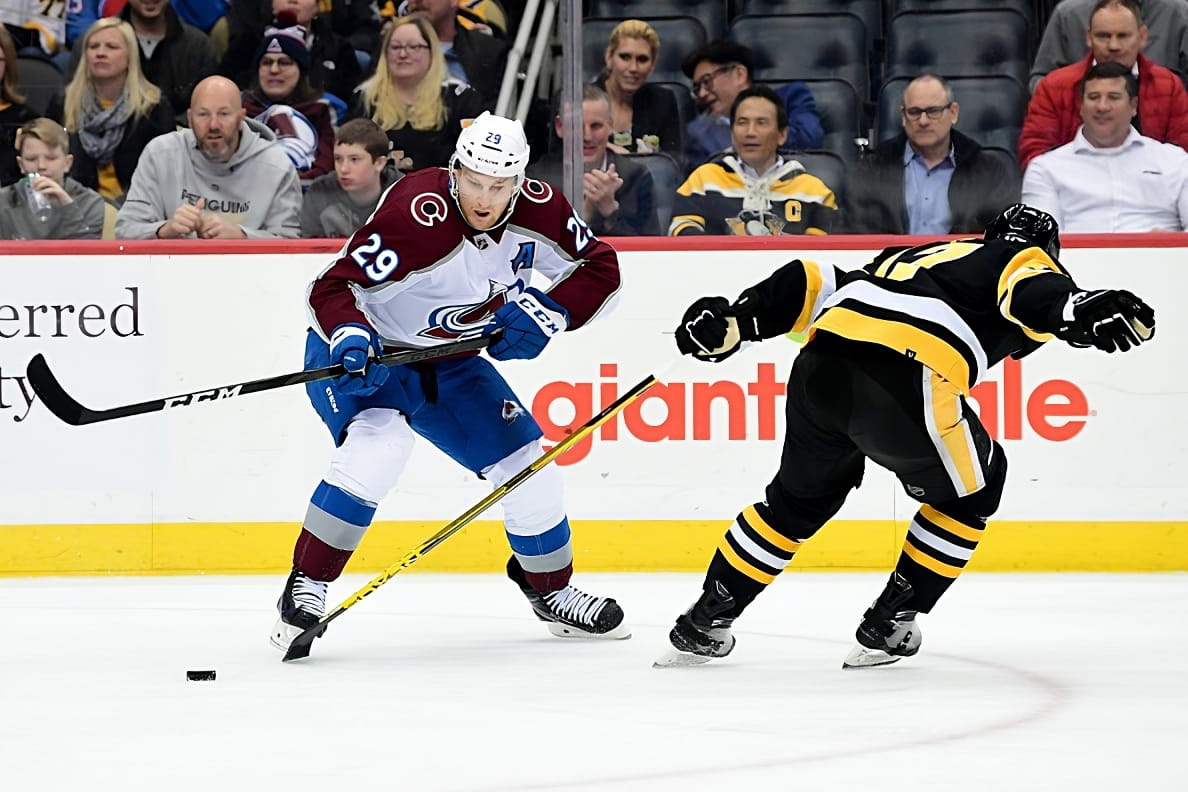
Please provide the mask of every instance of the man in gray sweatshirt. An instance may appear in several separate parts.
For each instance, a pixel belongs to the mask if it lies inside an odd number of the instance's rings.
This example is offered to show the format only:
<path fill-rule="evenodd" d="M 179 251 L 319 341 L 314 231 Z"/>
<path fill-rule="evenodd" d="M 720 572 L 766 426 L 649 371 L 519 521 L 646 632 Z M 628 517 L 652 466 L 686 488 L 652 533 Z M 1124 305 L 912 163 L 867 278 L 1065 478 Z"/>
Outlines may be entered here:
<path fill-rule="evenodd" d="M 187 115 L 191 127 L 155 138 L 144 148 L 116 223 L 116 237 L 129 239 L 174 238 L 234 239 L 251 238 L 298 238 L 302 194 L 296 171 L 269 129 L 246 117 L 237 85 L 222 76 L 211 76 L 196 84 Z"/>

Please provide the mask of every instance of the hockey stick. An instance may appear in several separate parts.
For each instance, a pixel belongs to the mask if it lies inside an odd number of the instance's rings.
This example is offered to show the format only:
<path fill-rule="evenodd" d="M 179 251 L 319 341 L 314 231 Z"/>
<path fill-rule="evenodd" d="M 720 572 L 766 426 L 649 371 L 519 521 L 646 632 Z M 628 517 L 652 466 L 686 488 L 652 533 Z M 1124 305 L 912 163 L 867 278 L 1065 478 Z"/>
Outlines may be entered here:
<path fill-rule="evenodd" d="M 124 405 L 103 410 L 93 410 L 83 406 L 67 393 L 51 370 L 43 355 L 38 353 L 28 362 L 26 375 L 35 393 L 51 412 L 65 423 L 76 426 L 214 401 L 299 384 L 340 377 L 348 372 L 339 364 L 246 382 L 239 383 L 148 401 Z M 462 340 L 434 347 L 393 352 L 374 359 L 378 363 L 389 366 L 406 364 L 435 359 L 483 349 L 497 337 L 492 335 Z"/>
<path fill-rule="evenodd" d="M 308 657 L 314 639 L 322 633 L 328 623 L 339 617 L 348 609 L 372 593 L 402 570 L 412 565 L 423 556 L 455 534 L 488 508 L 500 500 L 575 444 L 588 436 L 651 387 L 659 381 L 654 376 L 649 375 L 597 415 L 575 430 L 556 445 L 459 516 L 387 568 L 335 608 L 294 638 L 283 658 L 284 663 Z"/>

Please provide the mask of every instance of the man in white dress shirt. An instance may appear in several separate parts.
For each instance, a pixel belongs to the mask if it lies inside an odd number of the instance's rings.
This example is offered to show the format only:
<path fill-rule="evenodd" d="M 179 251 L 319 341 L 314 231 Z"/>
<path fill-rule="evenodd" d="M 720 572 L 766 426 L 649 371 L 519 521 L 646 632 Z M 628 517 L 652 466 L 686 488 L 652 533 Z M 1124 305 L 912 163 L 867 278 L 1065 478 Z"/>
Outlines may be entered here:
<path fill-rule="evenodd" d="M 1130 70 L 1116 63 L 1098 63 L 1089 70 L 1082 85 L 1081 126 L 1073 141 L 1035 158 L 1029 165 L 1023 179 L 1022 202 L 1051 213 L 1065 232 L 1184 231 L 1188 226 L 1188 154 L 1178 146 L 1159 142 L 1141 134 L 1130 124 L 1137 111 L 1137 81 Z"/>

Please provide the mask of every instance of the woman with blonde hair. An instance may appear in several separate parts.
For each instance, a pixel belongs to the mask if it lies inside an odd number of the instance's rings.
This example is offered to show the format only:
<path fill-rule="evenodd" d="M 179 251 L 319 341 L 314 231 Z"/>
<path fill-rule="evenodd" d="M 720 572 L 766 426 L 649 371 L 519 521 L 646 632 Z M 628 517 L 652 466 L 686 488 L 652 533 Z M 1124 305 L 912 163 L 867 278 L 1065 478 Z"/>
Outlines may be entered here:
<path fill-rule="evenodd" d="M 680 162 L 683 148 L 681 123 L 675 96 L 663 87 L 646 82 L 655 68 L 660 48 L 660 39 L 654 28 L 643 20 L 631 19 L 620 23 L 612 31 L 605 54 L 605 69 L 594 84 L 606 91 L 611 100 L 612 144 L 622 151 L 640 153 L 664 152 Z"/>
<path fill-rule="evenodd" d="M 22 125 L 36 117 L 34 111 L 25 104 L 25 97 L 18 91 L 19 81 L 16 50 L 12 37 L 0 23 L 0 186 L 9 184 L 19 179 L 21 174 L 16 158 L 15 143 L 16 134 Z"/>
<path fill-rule="evenodd" d="M 482 110 L 481 97 L 469 85 L 449 77 L 440 43 L 431 24 L 420 16 L 407 16 L 395 20 L 384 33 L 380 50 L 382 57 L 373 76 L 358 88 L 349 117 L 369 117 L 384 130 L 393 146 L 393 160 L 402 171 L 407 172 L 427 167 L 445 167 L 449 161 L 464 123 L 478 116 Z"/>
<path fill-rule="evenodd" d="M 76 44 L 83 52 L 73 77 L 66 87 L 60 116 L 47 112 L 52 117 L 62 118 L 71 138 L 71 153 L 75 159 L 70 176 L 109 200 L 120 202 L 128 189 L 141 152 L 150 139 L 175 129 L 173 110 L 158 88 L 146 79 L 141 69 L 138 44 L 132 26 L 116 17 L 106 17 L 93 23 Z"/>

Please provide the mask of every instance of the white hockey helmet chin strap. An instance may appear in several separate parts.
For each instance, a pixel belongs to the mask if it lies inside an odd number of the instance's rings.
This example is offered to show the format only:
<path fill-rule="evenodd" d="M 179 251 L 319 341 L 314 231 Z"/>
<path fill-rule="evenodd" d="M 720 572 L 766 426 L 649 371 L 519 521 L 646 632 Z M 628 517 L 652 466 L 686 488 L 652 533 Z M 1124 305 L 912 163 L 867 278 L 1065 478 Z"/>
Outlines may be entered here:
<path fill-rule="evenodd" d="M 513 178 L 512 192 L 506 208 L 496 223 L 486 230 L 492 230 L 506 222 L 512 213 L 522 185 L 530 151 L 522 126 L 518 121 L 494 115 L 486 110 L 462 130 L 448 166 L 450 176 L 449 191 L 465 221 L 459 198 L 458 177 L 457 167 L 464 166 L 474 172 L 497 178 Z"/>

